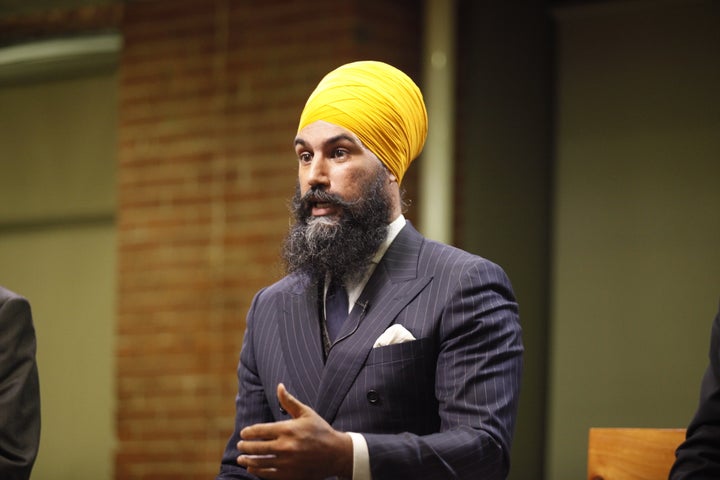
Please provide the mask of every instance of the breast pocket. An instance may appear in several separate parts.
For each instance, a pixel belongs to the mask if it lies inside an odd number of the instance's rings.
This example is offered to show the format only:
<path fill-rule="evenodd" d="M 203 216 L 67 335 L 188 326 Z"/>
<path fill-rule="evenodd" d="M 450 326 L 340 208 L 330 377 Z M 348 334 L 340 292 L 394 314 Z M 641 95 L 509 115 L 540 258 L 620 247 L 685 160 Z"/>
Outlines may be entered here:
<path fill-rule="evenodd" d="M 391 363 L 400 362 L 423 358 L 430 354 L 433 338 L 425 338 L 423 339 L 409 341 L 397 344 L 373 348 L 370 353 L 366 362 L 366 366 L 382 363 Z"/>
<path fill-rule="evenodd" d="M 421 434 L 436 430 L 438 413 L 434 387 L 435 383 L 436 352 L 433 338 L 424 338 L 403 343 L 375 348 L 370 352 L 365 365 L 361 371 L 358 380 L 366 397 L 363 409 L 379 429 L 386 432 L 397 432 L 408 431 Z"/>

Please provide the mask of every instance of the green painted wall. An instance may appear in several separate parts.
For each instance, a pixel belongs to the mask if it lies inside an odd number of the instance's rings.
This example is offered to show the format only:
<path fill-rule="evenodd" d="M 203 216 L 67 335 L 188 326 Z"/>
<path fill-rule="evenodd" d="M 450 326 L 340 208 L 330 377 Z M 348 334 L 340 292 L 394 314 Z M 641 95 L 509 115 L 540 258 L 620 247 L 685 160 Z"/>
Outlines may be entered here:
<path fill-rule="evenodd" d="M 720 112 L 720 35 L 720 4 L 701 0 L 688 2 L 593 2 L 548 11 L 544 5 L 502 5 L 492 2 L 459 2 L 458 178 L 461 226 L 458 244 L 501 263 L 511 276 L 519 299 L 527 352 L 511 479 L 573 480 L 586 476 L 587 433 L 590 426 L 686 426 L 696 406 L 700 379 L 706 364 L 710 325 L 720 299 Z"/>
<path fill-rule="evenodd" d="M 550 251 L 549 238 L 550 233 L 552 89 L 552 41 L 550 20 L 541 1 L 519 7 L 517 2 L 501 2 L 468 0 L 459 3 L 458 72 L 459 77 L 457 139 L 459 169 L 457 197 L 460 202 L 458 210 L 463 229 L 457 239 L 459 246 L 499 263 L 509 275 L 519 302 L 525 349 L 523 378 L 518 416 L 511 461 L 510 480 L 539 479 L 543 470 L 544 458 L 546 375 Z"/>
<path fill-rule="evenodd" d="M 640 2 L 562 9 L 557 12 L 557 115 L 552 299 L 549 390 L 547 479 L 581 479 L 586 473 L 587 432 L 590 426 L 685 427 L 697 404 L 700 379 L 706 365 L 711 322 L 720 300 L 720 163 L 720 3 L 697 1 L 689 2 Z"/>
<path fill-rule="evenodd" d="M 0 86 L 0 257 L 0 284 L 26 296 L 31 302 L 37 338 L 41 395 L 42 425 L 40 451 L 31 478 L 57 480 L 112 479 L 115 433 L 114 423 L 115 235 L 114 219 L 115 197 L 115 142 L 116 82 L 114 72 L 53 82 L 35 78 Z"/>

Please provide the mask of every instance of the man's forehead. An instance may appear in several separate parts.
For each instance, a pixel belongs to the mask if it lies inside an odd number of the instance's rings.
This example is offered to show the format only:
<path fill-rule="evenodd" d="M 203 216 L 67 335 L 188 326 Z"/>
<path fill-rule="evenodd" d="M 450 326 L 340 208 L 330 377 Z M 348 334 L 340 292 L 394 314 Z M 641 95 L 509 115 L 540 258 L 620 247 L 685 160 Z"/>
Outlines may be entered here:
<path fill-rule="evenodd" d="M 348 141 L 356 144 L 364 148 L 366 148 L 357 135 L 351 131 L 343 127 L 324 121 L 316 121 L 300 130 L 294 140 L 294 145 L 323 144 L 332 144 L 344 141 Z"/>

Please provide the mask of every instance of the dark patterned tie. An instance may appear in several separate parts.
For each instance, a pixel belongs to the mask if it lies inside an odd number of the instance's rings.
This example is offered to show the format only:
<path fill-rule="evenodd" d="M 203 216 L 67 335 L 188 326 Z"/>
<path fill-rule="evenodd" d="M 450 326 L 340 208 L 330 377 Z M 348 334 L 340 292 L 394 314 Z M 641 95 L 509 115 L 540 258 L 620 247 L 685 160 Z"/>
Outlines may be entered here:
<path fill-rule="evenodd" d="M 340 282 L 332 280 L 327 291 L 325 304 L 326 314 L 326 326 L 329 338 L 331 343 L 335 341 L 341 329 L 342 325 L 348 314 L 348 297 L 345 289 Z"/>

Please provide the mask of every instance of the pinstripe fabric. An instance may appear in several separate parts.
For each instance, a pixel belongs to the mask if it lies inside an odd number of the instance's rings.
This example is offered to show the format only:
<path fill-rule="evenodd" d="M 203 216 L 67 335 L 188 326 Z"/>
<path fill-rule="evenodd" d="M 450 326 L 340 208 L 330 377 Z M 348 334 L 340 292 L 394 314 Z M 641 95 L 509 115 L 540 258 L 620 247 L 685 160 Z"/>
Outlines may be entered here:
<path fill-rule="evenodd" d="M 394 241 L 372 275 L 323 364 L 317 286 L 304 283 L 292 275 L 257 293 L 250 310 L 238 372 L 239 384 L 236 425 L 225 452 L 219 478 L 253 478 L 236 465 L 238 433 L 245 425 L 288 418 L 280 410 L 275 395 L 276 384 L 283 381 L 291 393 L 314 409 L 338 430 L 363 433 L 367 441 L 374 480 L 427 479 L 505 478 L 509 467 L 509 454 L 516 412 L 522 363 L 522 344 L 517 307 L 509 280 L 499 266 L 453 247 L 426 240 L 409 223 Z M 372 349 L 373 342 L 394 322 L 403 325 L 418 340 Z"/>

